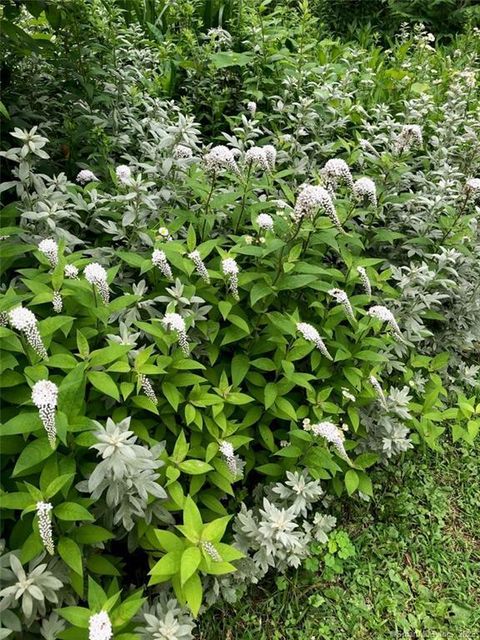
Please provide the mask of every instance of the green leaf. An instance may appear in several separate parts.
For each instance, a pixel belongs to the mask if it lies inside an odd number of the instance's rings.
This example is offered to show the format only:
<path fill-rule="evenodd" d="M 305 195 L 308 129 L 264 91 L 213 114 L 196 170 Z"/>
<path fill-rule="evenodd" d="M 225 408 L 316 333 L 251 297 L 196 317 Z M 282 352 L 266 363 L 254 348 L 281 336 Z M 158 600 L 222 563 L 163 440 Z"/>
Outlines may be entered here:
<path fill-rule="evenodd" d="M 64 474 L 59 476 L 50 482 L 45 492 L 45 497 L 48 501 L 53 497 L 74 477 L 74 472 L 69 474 Z"/>
<path fill-rule="evenodd" d="M 226 516 L 221 518 L 218 518 L 206 524 L 203 529 L 201 539 L 213 542 L 218 542 L 221 540 L 225 533 L 226 528 L 232 516 Z"/>
<path fill-rule="evenodd" d="M 54 452 L 46 438 L 42 438 L 29 443 L 22 451 L 19 456 L 11 476 L 17 476 L 24 475 L 37 465 L 46 460 Z"/>
<path fill-rule="evenodd" d="M 114 538 L 114 534 L 100 526 L 87 524 L 75 529 L 73 534 L 77 542 L 84 544 L 94 544 Z"/>
<path fill-rule="evenodd" d="M 54 514 L 58 519 L 67 521 L 88 520 L 94 520 L 94 517 L 82 506 L 74 502 L 65 502 L 58 505 L 54 508 Z"/>
<path fill-rule="evenodd" d="M 162 390 L 164 395 L 169 403 L 175 411 L 177 411 L 179 404 L 182 399 L 180 394 L 175 386 L 169 382 L 162 382 Z"/>
<path fill-rule="evenodd" d="M 104 372 L 96 371 L 92 371 L 87 374 L 87 377 L 91 384 L 99 391 L 113 398 L 118 401 L 120 400 L 119 391 L 117 386 L 113 380 L 109 375 Z"/>
<path fill-rule="evenodd" d="M 90 610 L 86 608 L 74 606 L 69 607 L 65 607 L 57 610 L 60 616 L 76 627 L 83 629 L 88 629 L 89 624 L 89 620 L 92 614 Z"/>
<path fill-rule="evenodd" d="M 142 606 L 145 601 L 145 598 L 140 598 L 138 594 L 135 594 L 126 600 L 115 609 L 112 612 L 110 616 L 113 628 L 117 628 L 122 627 L 128 623 L 132 619 Z M 119 638 L 121 636 L 115 636 Z"/>
<path fill-rule="evenodd" d="M 0 436 L 5 436 L 29 433 L 42 429 L 43 425 L 38 413 L 39 412 L 27 412 L 29 411 L 20 413 L 8 421 L 0 427 Z"/>
<path fill-rule="evenodd" d="M 201 535 L 203 524 L 201 516 L 198 507 L 190 496 L 187 496 L 184 503 L 183 514 L 183 518 L 184 524 L 187 529 L 198 537 Z"/>
<path fill-rule="evenodd" d="M 182 551 L 184 546 L 182 540 L 176 536 L 173 532 L 165 530 L 156 529 L 154 532 L 155 538 L 157 539 L 160 546 L 163 550 L 167 552 L 178 551 Z"/>
<path fill-rule="evenodd" d="M 181 559 L 181 564 L 180 573 L 181 583 L 182 587 L 196 571 L 201 561 L 202 557 L 200 549 L 197 547 L 188 547 L 183 553 Z"/>
<path fill-rule="evenodd" d="M 252 308 L 257 302 L 271 293 L 272 293 L 272 288 L 264 282 L 256 282 L 250 291 L 250 299 Z"/>
<path fill-rule="evenodd" d="M 95 555 L 88 558 L 87 563 L 87 568 L 93 573 L 102 575 L 117 576 L 122 575 L 115 565 L 107 558 L 103 556 L 99 555 Z"/>
<path fill-rule="evenodd" d="M 200 460 L 190 459 L 192 460 L 186 460 L 182 462 L 178 465 L 181 471 L 190 475 L 197 475 L 209 472 L 214 468 L 209 464 Z"/>
<path fill-rule="evenodd" d="M 57 548 L 60 556 L 66 564 L 78 574 L 83 575 L 82 553 L 77 543 L 70 538 L 65 537 L 61 537 L 58 542 Z"/>
<path fill-rule="evenodd" d="M 20 492 L 11 492 L 13 493 L 3 494 L 0 497 L 0 504 L 2 509 L 7 509 L 22 510 L 33 505 L 35 502 L 30 493 Z"/>
<path fill-rule="evenodd" d="M 242 354 L 238 354 L 233 357 L 231 364 L 231 373 L 232 381 L 234 386 L 239 387 L 245 376 L 249 370 L 250 364 L 248 356 Z"/>
<path fill-rule="evenodd" d="M 264 401 L 265 409 L 269 409 L 275 403 L 278 393 L 278 386 L 274 383 L 266 383 L 264 390 Z"/>
<path fill-rule="evenodd" d="M 202 587 L 201 580 L 198 574 L 195 574 L 183 585 L 182 590 L 188 604 L 192 612 L 195 617 L 198 615 L 202 601 L 203 592 Z"/>
<path fill-rule="evenodd" d="M 357 473 L 353 469 L 349 469 L 345 475 L 345 479 L 344 480 L 347 491 L 349 495 L 352 495 L 359 486 L 359 477 Z"/>
<path fill-rule="evenodd" d="M 165 576 L 165 577 L 174 575 L 179 572 L 180 568 L 180 564 L 182 553 L 179 549 L 168 553 L 159 560 L 152 568 L 149 573 L 150 575 L 155 576 Z"/>

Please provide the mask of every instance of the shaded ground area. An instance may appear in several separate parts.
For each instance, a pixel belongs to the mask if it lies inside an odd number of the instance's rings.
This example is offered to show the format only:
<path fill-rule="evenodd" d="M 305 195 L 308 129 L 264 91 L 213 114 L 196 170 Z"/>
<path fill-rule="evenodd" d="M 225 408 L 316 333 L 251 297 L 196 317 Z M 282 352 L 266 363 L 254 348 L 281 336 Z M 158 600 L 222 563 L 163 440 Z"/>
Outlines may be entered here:
<path fill-rule="evenodd" d="M 479 443 L 470 449 L 451 446 L 441 453 L 415 452 L 387 470 L 377 471 L 376 499 L 370 504 L 358 503 L 339 515 L 343 522 L 342 530 L 347 533 L 355 548 L 354 556 L 347 537 L 342 532 L 333 543 L 325 565 L 324 554 L 310 563 L 311 571 L 302 571 L 256 589 L 234 608 L 214 612 L 203 618 L 198 637 L 202 640 L 378 640 L 396 638 L 439 640 L 480 640 L 480 486 L 478 475 Z"/>

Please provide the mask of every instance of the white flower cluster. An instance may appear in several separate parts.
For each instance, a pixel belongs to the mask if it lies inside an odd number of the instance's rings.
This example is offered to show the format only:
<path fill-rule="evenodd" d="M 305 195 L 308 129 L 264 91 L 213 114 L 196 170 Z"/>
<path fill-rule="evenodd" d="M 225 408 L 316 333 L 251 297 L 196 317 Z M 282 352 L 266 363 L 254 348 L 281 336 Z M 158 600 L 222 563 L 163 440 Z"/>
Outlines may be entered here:
<path fill-rule="evenodd" d="M 184 354 L 188 356 L 190 352 L 189 347 L 186 331 L 186 327 L 185 322 L 179 314 L 175 313 L 167 313 L 162 320 L 163 325 L 168 329 L 177 331 L 178 337 L 178 342 Z"/>
<path fill-rule="evenodd" d="M 247 109 L 254 118 L 255 115 L 257 110 L 257 106 L 256 102 L 252 101 L 249 101 L 246 106 Z"/>
<path fill-rule="evenodd" d="M 423 136 L 421 127 L 418 125 L 403 125 L 401 130 L 396 139 L 394 148 L 397 154 L 403 153 L 403 151 L 407 151 L 414 146 L 419 146 L 420 148 L 423 144 Z"/>
<path fill-rule="evenodd" d="M 403 339 L 399 326 L 394 317 L 392 312 L 384 306 L 376 305 L 369 308 L 367 312 L 370 317 L 381 320 L 383 322 L 387 322 L 394 334 L 399 340 L 403 341 Z"/>
<path fill-rule="evenodd" d="M 100 613 L 92 615 L 89 619 L 89 640 L 111 640 L 113 633 L 111 622 L 106 611 L 101 611 Z"/>
<path fill-rule="evenodd" d="M 157 398 L 154 390 L 150 380 L 147 376 L 140 373 L 139 378 L 141 386 L 146 396 L 155 404 L 157 404 Z"/>
<path fill-rule="evenodd" d="M 77 175 L 76 180 L 78 183 L 83 185 L 88 183 L 92 181 L 97 181 L 98 179 L 92 171 L 87 169 L 82 169 Z"/>
<path fill-rule="evenodd" d="M 348 400 L 352 402 L 356 402 L 356 398 L 347 388 L 343 387 L 342 388 L 342 396 Z"/>
<path fill-rule="evenodd" d="M 215 44 L 228 48 L 232 46 L 233 42 L 232 36 L 229 31 L 226 30 L 221 27 L 215 27 L 209 29 L 207 33 L 207 38 L 211 39 Z"/>
<path fill-rule="evenodd" d="M 257 225 L 258 225 L 260 229 L 269 230 L 273 230 L 274 224 L 273 218 L 268 214 L 264 213 L 260 213 L 257 217 L 255 221 Z"/>
<path fill-rule="evenodd" d="M 465 184 L 466 191 L 470 193 L 475 195 L 480 193 L 480 178 L 471 178 L 466 181 L 466 186 Z"/>
<path fill-rule="evenodd" d="M 130 183 L 131 179 L 132 172 L 130 167 L 126 165 L 120 165 L 116 168 L 115 172 L 118 180 L 123 184 L 127 185 Z"/>
<path fill-rule="evenodd" d="M 316 436 L 324 438 L 335 447 L 338 452 L 344 459 L 349 460 L 349 457 L 345 449 L 344 444 L 345 437 L 343 431 L 333 423 L 326 421 L 314 424 L 313 425 L 308 418 L 303 420 L 303 427 L 305 431 L 311 432 Z"/>
<path fill-rule="evenodd" d="M 55 268 L 58 263 L 58 245 L 56 241 L 50 238 L 42 240 L 39 244 L 38 247 L 40 251 L 49 261 L 52 267 Z"/>
<path fill-rule="evenodd" d="M 107 280 L 107 274 L 104 268 L 98 263 L 94 262 L 85 267 L 84 272 L 86 280 L 96 288 L 105 304 L 108 304 L 109 300 L 109 290 Z"/>
<path fill-rule="evenodd" d="M 387 408 L 387 404 L 385 395 L 383 390 L 379 382 L 373 374 L 369 376 L 369 380 L 375 391 L 378 398 L 380 402 L 384 408 Z"/>
<path fill-rule="evenodd" d="M 348 296 L 346 292 L 342 290 L 337 288 L 333 288 L 328 291 L 329 295 L 331 295 L 338 303 L 342 305 L 347 316 L 353 320 L 354 320 L 354 316 L 353 309 L 349 300 Z"/>
<path fill-rule="evenodd" d="M 220 453 L 224 456 L 225 460 L 230 471 L 235 477 L 238 472 L 234 451 L 233 445 L 225 441 L 221 441 L 219 448 Z"/>
<path fill-rule="evenodd" d="M 377 204 L 377 197 L 376 186 L 374 181 L 367 177 L 362 177 L 355 181 L 353 188 L 353 192 L 358 201 L 365 199 L 371 203 L 374 208 Z"/>
<path fill-rule="evenodd" d="M 361 282 L 366 294 L 370 297 L 372 293 L 371 284 L 369 280 L 368 276 L 364 267 L 358 265 L 357 270 L 357 271 L 360 277 Z"/>
<path fill-rule="evenodd" d="M 55 409 L 57 405 L 58 389 L 56 384 L 47 380 L 40 380 L 35 383 L 33 387 L 31 396 L 33 404 L 39 409 L 39 415 L 48 437 L 51 447 L 54 448 L 56 435 L 55 414 Z"/>
<path fill-rule="evenodd" d="M 59 291 L 57 289 L 53 294 L 52 303 L 53 309 L 55 313 L 59 313 L 62 311 L 63 307 L 63 302 L 62 297 Z"/>
<path fill-rule="evenodd" d="M 214 147 L 205 155 L 203 159 L 206 170 L 211 173 L 215 174 L 222 170 L 229 170 L 235 173 L 239 173 L 239 171 L 233 152 L 227 147 L 223 145 L 219 145 Z"/>
<path fill-rule="evenodd" d="M 158 234 L 157 239 L 163 240 L 170 241 L 173 239 L 169 232 L 169 230 L 165 227 L 160 227 L 158 230 Z"/>
<path fill-rule="evenodd" d="M 74 265 L 70 264 L 65 265 L 64 273 L 67 278 L 75 279 L 78 279 L 79 272 L 78 268 Z"/>
<path fill-rule="evenodd" d="M 305 218 L 309 219 L 313 218 L 318 209 L 323 210 L 337 228 L 342 229 L 340 221 L 338 217 L 331 197 L 329 193 L 325 188 L 318 186 L 306 185 L 301 191 L 298 196 L 292 214 L 293 219 L 297 224 Z"/>
<path fill-rule="evenodd" d="M 222 560 L 221 556 L 220 555 L 214 546 L 210 541 L 202 541 L 201 544 L 202 549 L 208 554 L 213 561 L 217 562 L 221 562 Z"/>
<path fill-rule="evenodd" d="M 159 268 L 164 277 L 170 280 L 173 279 L 172 271 L 169 263 L 164 252 L 157 249 L 152 252 L 152 263 Z"/>
<path fill-rule="evenodd" d="M 238 276 L 239 270 L 237 262 L 232 258 L 225 258 L 221 263 L 222 272 L 229 277 L 228 288 L 235 300 L 239 300 L 238 285 Z"/>
<path fill-rule="evenodd" d="M 194 250 L 187 255 L 193 262 L 195 266 L 197 272 L 203 280 L 207 283 L 211 282 L 210 281 L 209 275 L 206 267 L 202 259 L 198 250 Z"/>
<path fill-rule="evenodd" d="M 173 154 L 175 159 L 190 159 L 194 156 L 193 155 L 192 149 L 184 145 L 179 144 L 174 147 Z"/>
<path fill-rule="evenodd" d="M 54 554 L 54 546 L 52 528 L 51 518 L 52 504 L 40 501 L 36 505 L 36 509 L 38 518 L 39 530 L 39 534 L 44 546 L 48 553 L 52 555 Z"/>
<path fill-rule="evenodd" d="M 344 182 L 349 188 L 353 188 L 353 181 L 350 169 L 345 161 L 341 159 L 332 159 L 327 161 L 321 172 L 325 179 L 328 188 L 334 191 L 337 187 L 338 182 Z"/>
<path fill-rule="evenodd" d="M 269 166 L 264 149 L 260 147 L 255 146 L 248 149 L 245 154 L 245 163 L 248 165 L 257 166 L 264 171 L 268 171 L 270 167 Z"/>
<path fill-rule="evenodd" d="M 20 306 L 11 310 L 8 315 L 10 324 L 16 329 L 24 334 L 27 341 L 35 352 L 43 359 L 48 359 L 48 355 L 39 332 L 35 315 L 27 309 Z"/>
<path fill-rule="evenodd" d="M 298 332 L 300 332 L 303 338 L 308 341 L 314 343 L 319 350 L 327 359 L 332 360 L 332 357 L 323 341 L 318 332 L 312 325 L 303 322 L 299 322 L 296 326 Z"/>

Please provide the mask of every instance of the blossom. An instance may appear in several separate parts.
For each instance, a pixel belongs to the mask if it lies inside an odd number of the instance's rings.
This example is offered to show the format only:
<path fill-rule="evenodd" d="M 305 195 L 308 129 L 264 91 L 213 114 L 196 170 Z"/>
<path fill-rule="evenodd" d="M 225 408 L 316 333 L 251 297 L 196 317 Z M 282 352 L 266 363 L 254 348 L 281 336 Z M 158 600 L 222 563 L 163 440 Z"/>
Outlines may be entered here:
<path fill-rule="evenodd" d="M 325 188 L 318 186 L 306 185 L 298 195 L 292 215 L 293 220 L 298 223 L 305 218 L 309 219 L 313 218 L 316 212 L 319 208 L 324 211 L 332 221 L 335 226 L 341 230 L 342 228 L 329 192 Z"/>
<path fill-rule="evenodd" d="M 468 192 L 476 195 L 480 193 L 480 178 L 471 178 L 466 181 L 465 189 Z"/>
<path fill-rule="evenodd" d="M 247 110 L 251 113 L 252 117 L 254 117 L 256 113 L 257 110 L 257 106 L 256 102 L 252 101 L 249 101 L 246 106 Z"/>
<path fill-rule="evenodd" d="M 155 404 L 157 404 L 157 398 L 154 390 L 150 380 L 146 375 L 140 374 L 139 379 L 141 386 L 146 396 Z"/>
<path fill-rule="evenodd" d="M 406 150 L 407 151 L 414 146 L 423 146 L 423 136 L 421 127 L 418 125 L 407 125 L 403 125 L 403 126 L 395 142 L 395 151 L 399 154 Z"/>
<path fill-rule="evenodd" d="M 86 266 L 84 270 L 85 277 L 89 283 L 96 287 L 103 301 L 107 304 L 109 301 L 109 292 L 107 280 L 107 274 L 104 268 L 98 263 L 94 262 Z"/>
<path fill-rule="evenodd" d="M 212 543 L 208 541 L 202 541 L 201 544 L 203 550 L 209 555 L 211 559 L 217 562 L 221 562 L 223 560 L 222 559 L 220 555 Z"/>
<path fill-rule="evenodd" d="M 116 168 L 115 172 L 118 180 L 123 184 L 129 184 L 129 183 L 131 179 L 132 172 L 130 167 L 126 165 L 120 165 Z"/>
<path fill-rule="evenodd" d="M 262 213 L 257 216 L 255 223 L 262 229 L 268 230 L 272 230 L 273 229 L 274 223 L 273 219 L 270 215 L 265 213 Z"/>
<path fill-rule="evenodd" d="M 341 159 L 332 159 L 327 161 L 322 171 L 322 173 L 325 178 L 327 185 L 331 190 L 335 190 L 339 181 L 345 183 L 349 188 L 353 188 L 353 179 L 349 168 L 346 162 Z"/>
<path fill-rule="evenodd" d="M 162 274 L 168 279 L 172 279 L 173 277 L 170 265 L 168 261 L 164 252 L 160 250 L 154 250 L 152 254 L 152 263 L 159 268 Z"/>
<path fill-rule="evenodd" d="M 39 528 L 39 534 L 46 550 L 52 555 L 54 554 L 54 546 L 52 530 L 51 518 L 52 504 L 40 501 L 36 505 Z"/>
<path fill-rule="evenodd" d="M 111 640 L 113 633 L 111 622 L 106 611 L 101 611 L 100 613 L 92 615 L 89 619 L 89 640 Z"/>
<path fill-rule="evenodd" d="M 235 173 L 240 173 L 232 151 L 227 147 L 223 145 L 219 145 L 212 148 L 203 158 L 204 164 L 207 171 L 214 174 L 224 169 L 232 171 Z"/>
<path fill-rule="evenodd" d="M 390 327 L 398 339 L 403 340 L 400 329 L 391 311 L 385 307 L 380 305 L 376 305 L 369 308 L 367 312 L 371 317 L 375 318 L 387 323 Z"/>
<path fill-rule="evenodd" d="M 354 320 L 354 316 L 352 307 L 347 295 L 345 291 L 337 288 L 333 288 L 328 291 L 329 295 L 335 298 L 336 301 L 343 306 L 344 309 L 347 316 Z"/>
<path fill-rule="evenodd" d="M 355 181 L 353 186 L 353 190 L 355 197 L 359 200 L 365 199 L 369 201 L 373 206 L 377 206 L 377 201 L 376 186 L 373 180 L 367 177 L 362 177 Z"/>
<path fill-rule="evenodd" d="M 158 230 L 158 234 L 157 238 L 161 240 L 165 240 L 170 241 L 172 240 L 172 236 L 171 236 L 169 231 L 168 228 L 164 227 L 160 227 Z"/>
<path fill-rule="evenodd" d="M 62 297 L 59 291 L 55 290 L 53 294 L 52 302 L 53 308 L 56 313 L 60 313 L 62 311 L 63 307 L 63 302 Z"/>
<path fill-rule="evenodd" d="M 299 322 L 296 326 L 298 332 L 300 332 L 303 338 L 308 341 L 313 343 L 327 359 L 332 360 L 332 358 L 325 345 L 317 330 L 311 325 L 303 322 Z"/>
<path fill-rule="evenodd" d="M 270 170 L 272 171 L 275 167 L 277 152 L 274 146 L 272 145 L 265 145 L 263 148 L 267 161 Z"/>
<path fill-rule="evenodd" d="M 238 275 L 239 269 L 236 261 L 232 258 L 225 258 L 221 263 L 222 272 L 229 277 L 228 288 L 235 300 L 239 300 L 238 285 Z"/>
<path fill-rule="evenodd" d="M 189 354 L 189 346 L 186 331 L 186 327 L 184 319 L 180 315 L 176 313 L 167 313 L 162 320 L 162 322 L 167 329 L 175 330 L 178 335 L 178 342 L 183 352 L 187 357 Z"/>
<path fill-rule="evenodd" d="M 192 150 L 189 147 L 179 144 L 174 147 L 173 154 L 176 159 L 188 159 L 192 158 L 193 154 Z"/>
<path fill-rule="evenodd" d="M 42 240 L 39 244 L 38 247 L 40 251 L 49 261 L 52 267 L 56 267 L 58 263 L 58 245 L 55 240 L 50 238 Z"/>
<path fill-rule="evenodd" d="M 356 398 L 347 388 L 343 387 L 342 388 L 342 393 L 343 397 L 352 402 L 356 402 Z"/>
<path fill-rule="evenodd" d="M 237 462 L 234 452 L 234 449 L 232 444 L 226 441 L 222 440 L 220 443 L 219 449 L 220 453 L 224 456 L 226 463 L 231 473 L 236 477 L 238 473 Z"/>
<path fill-rule="evenodd" d="M 231 33 L 221 27 L 215 27 L 209 29 L 207 33 L 207 37 L 211 39 L 220 49 L 223 45 L 227 48 L 231 47 L 233 42 Z"/>
<path fill-rule="evenodd" d="M 358 274 L 359 274 L 362 285 L 365 291 L 368 296 L 371 296 L 372 291 L 370 282 L 368 276 L 364 267 L 358 265 L 357 270 Z"/>
<path fill-rule="evenodd" d="M 374 389 L 376 393 L 377 397 L 385 409 L 386 407 L 387 409 L 387 404 L 385 395 L 381 386 L 379 382 L 373 374 L 369 376 L 369 380 Z"/>
<path fill-rule="evenodd" d="M 55 410 L 57 405 L 58 389 L 56 384 L 48 380 L 40 380 L 35 383 L 32 389 L 31 399 L 33 403 L 39 410 L 39 415 L 45 429 L 51 447 L 54 448 L 56 435 L 55 414 Z"/>
<path fill-rule="evenodd" d="M 65 267 L 64 272 L 65 276 L 72 279 L 78 279 L 79 270 L 76 266 L 71 264 L 67 264 Z"/>
<path fill-rule="evenodd" d="M 345 436 L 341 429 L 333 423 L 326 421 L 314 424 L 311 424 L 309 419 L 305 419 L 303 422 L 303 427 L 306 431 L 310 431 L 316 436 L 324 438 L 335 447 L 340 456 L 349 461 L 349 457 L 344 447 Z"/>
<path fill-rule="evenodd" d="M 94 181 L 98 181 L 98 179 L 93 172 L 87 169 L 82 169 L 77 175 L 76 180 L 78 183 L 83 185 L 89 182 Z"/>
<path fill-rule="evenodd" d="M 200 276 L 205 282 L 209 283 L 210 281 L 209 275 L 206 267 L 202 259 L 198 250 L 196 250 L 189 253 L 188 256 L 194 263 L 197 272 Z"/>
<path fill-rule="evenodd" d="M 27 341 L 35 352 L 43 359 L 47 359 L 48 355 L 42 340 L 37 324 L 37 320 L 34 314 L 29 310 L 20 306 L 11 310 L 8 315 L 10 324 L 16 329 L 24 334 Z"/>
<path fill-rule="evenodd" d="M 262 170 L 267 171 L 270 169 L 270 166 L 265 153 L 264 149 L 260 147 L 255 146 L 248 149 L 245 154 L 245 160 L 246 164 L 253 166 L 259 166 Z"/>

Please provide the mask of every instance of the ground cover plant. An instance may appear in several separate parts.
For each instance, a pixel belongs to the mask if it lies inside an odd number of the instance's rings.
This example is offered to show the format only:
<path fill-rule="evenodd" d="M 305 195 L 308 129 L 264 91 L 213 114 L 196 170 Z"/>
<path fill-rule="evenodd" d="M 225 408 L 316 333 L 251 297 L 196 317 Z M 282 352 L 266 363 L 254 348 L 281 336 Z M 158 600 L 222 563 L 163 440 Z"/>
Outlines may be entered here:
<path fill-rule="evenodd" d="M 335 572 L 354 549 L 341 528 L 338 505 L 353 501 L 357 509 L 382 495 L 381 478 L 406 464 L 415 465 L 415 447 L 440 452 L 446 439 L 472 446 L 480 425 L 479 330 L 480 292 L 478 218 L 480 159 L 477 75 L 478 31 L 471 29 L 447 48 L 435 48 L 435 37 L 421 26 L 404 27 L 388 49 L 318 38 L 322 24 L 308 3 L 244 3 L 233 32 L 210 24 L 216 13 L 202 13 L 195 2 L 152 23 L 148 13 L 126 12 L 114 3 L 74 1 L 72 15 L 42 4 L 6 13 L 8 74 L 3 108 L 2 195 L 1 395 L 2 531 L 2 637 L 191 639 L 197 617 L 211 606 L 232 603 L 268 574 L 286 586 L 290 570 L 306 566 L 315 572 L 323 561 Z M 49 42 L 26 55 L 25 38 Z M 82 15 L 81 31 L 69 24 Z"/>

